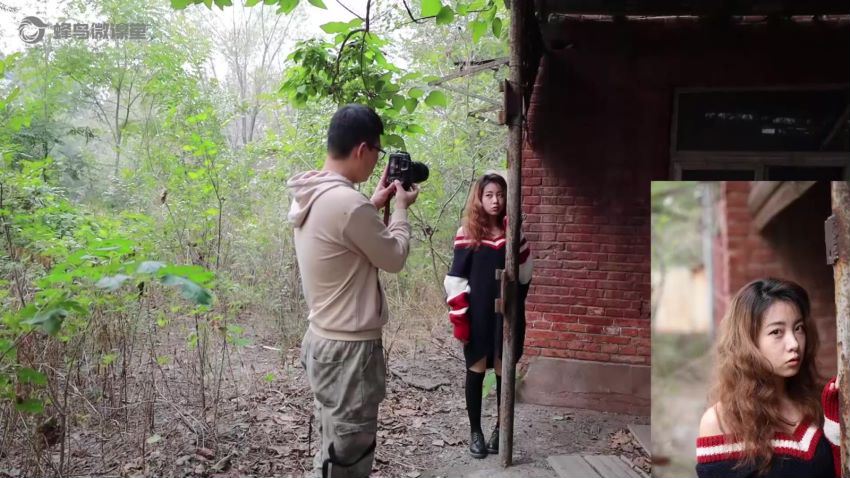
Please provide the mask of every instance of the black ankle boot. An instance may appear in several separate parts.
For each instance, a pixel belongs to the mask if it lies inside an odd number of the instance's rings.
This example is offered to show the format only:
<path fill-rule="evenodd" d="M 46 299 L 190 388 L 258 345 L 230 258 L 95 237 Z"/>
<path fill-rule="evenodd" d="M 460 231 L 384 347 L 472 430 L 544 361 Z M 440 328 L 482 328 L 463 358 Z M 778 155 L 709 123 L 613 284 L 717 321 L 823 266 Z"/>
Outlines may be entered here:
<path fill-rule="evenodd" d="M 499 428 L 498 426 L 494 428 L 489 441 L 487 443 L 487 452 L 491 454 L 498 454 L 499 448 Z"/>
<path fill-rule="evenodd" d="M 472 456 L 476 458 L 485 458 L 487 455 L 487 449 L 482 431 L 473 431 L 471 434 L 469 449 Z"/>

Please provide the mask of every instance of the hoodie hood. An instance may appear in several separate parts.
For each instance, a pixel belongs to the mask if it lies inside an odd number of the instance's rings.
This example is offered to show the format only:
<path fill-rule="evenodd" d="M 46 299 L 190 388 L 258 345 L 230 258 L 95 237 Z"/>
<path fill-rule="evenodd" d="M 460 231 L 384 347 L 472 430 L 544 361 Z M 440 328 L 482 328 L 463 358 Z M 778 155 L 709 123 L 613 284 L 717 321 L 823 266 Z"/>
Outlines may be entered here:
<path fill-rule="evenodd" d="M 353 187 L 353 183 L 343 176 L 337 173 L 329 171 L 310 171 L 296 174 L 286 183 L 293 201 L 287 219 L 296 227 L 300 227 L 306 218 L 315 200 L 328 190 L 338 187 Z"/>

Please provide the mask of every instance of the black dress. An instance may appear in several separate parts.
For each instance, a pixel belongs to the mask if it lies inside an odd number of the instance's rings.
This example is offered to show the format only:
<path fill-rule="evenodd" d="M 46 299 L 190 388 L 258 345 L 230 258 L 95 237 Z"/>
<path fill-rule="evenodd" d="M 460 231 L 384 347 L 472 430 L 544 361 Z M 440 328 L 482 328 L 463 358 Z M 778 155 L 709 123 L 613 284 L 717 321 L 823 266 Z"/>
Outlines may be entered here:
<path fill-rule="evenodd" d="M 697 438 L 697 461 L 696 470 L 698 478 L 837 478 L 841 476 L 840 439 L 840 428 L 838 423 L 840 416 L 838 391 L 834 377 L 824 388 L 821 398 L 824 415 L 822 427 L 807 421 L 800 423 L 793 434 L 776 433 L 771 441 L 773 456 L 766 473 L 760 474 L 756 466 L 745 466 L 741 463 L 743 444 L 735 441 L 732 437 L 721 435 L 702 437 Z"/>
<path fill-rule="evenodd" d="M 447 302 L 451 309 L 449 316 L 454 326 L 454 335 L 459 339 L 468 341 L 464 348 L 464 355 L 467 368 L 486 357 L 486 368 L 492 368 L 496 358 L 502 358 L 503 315 L 495 312 L 495 301 L 500 295 L 499 283 L 494 275 L 497 269 L 504 269 L 506 242 L 504 235 L 497 238 L 481 241 L 477 246 L 463 234 L 462 228 L 455 237 L 453 262 L 444 282 L 448 298 Z M 520 246 L 520 294 L 518 306 L 518 332 L 514 354 L 516 361 L 521 357 L 525 333 L 525 299 L 528 294 L 532 263 L 527 242 L 521 237 Z"/>

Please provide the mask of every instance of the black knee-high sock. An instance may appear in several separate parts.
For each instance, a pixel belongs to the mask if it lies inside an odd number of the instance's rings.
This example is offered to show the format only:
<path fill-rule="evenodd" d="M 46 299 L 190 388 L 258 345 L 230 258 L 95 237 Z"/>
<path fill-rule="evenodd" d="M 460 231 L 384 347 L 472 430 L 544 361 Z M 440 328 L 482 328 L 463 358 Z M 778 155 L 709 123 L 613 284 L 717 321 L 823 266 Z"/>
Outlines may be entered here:
<path fill-rule="evenodd" d="M 497 397 L 496 395 L 497 406 L 496 427 L 498 427 L 500 422 L 501 402 L 501 385 L 502 381 L 500 375 L 496 375 L 496 389 Z"/>
<path fill-rule="evenodd" d="M 481 431 L 481 409 L 484 373 L 474 372 L 467 369 L 466 378 L 466 401 L 467 409 L 470 425 L 471 432 Z"/>

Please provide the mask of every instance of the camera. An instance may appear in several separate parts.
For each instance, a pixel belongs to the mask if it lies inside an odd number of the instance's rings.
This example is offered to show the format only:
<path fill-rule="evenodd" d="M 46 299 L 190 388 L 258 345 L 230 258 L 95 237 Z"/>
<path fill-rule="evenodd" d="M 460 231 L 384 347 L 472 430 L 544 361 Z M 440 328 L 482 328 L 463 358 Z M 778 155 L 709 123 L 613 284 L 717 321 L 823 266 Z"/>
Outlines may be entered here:
<path fill-rule="evenodd" d="M 399 180 L 405 190 L 410 190 L 411 184 L 424 182 L 429 176 L 429 168 L 423 163 L 413 161 L 407 152 L 392 152 L 389 157 L 387 180 L 390 185 L 394 180 Z"/>

